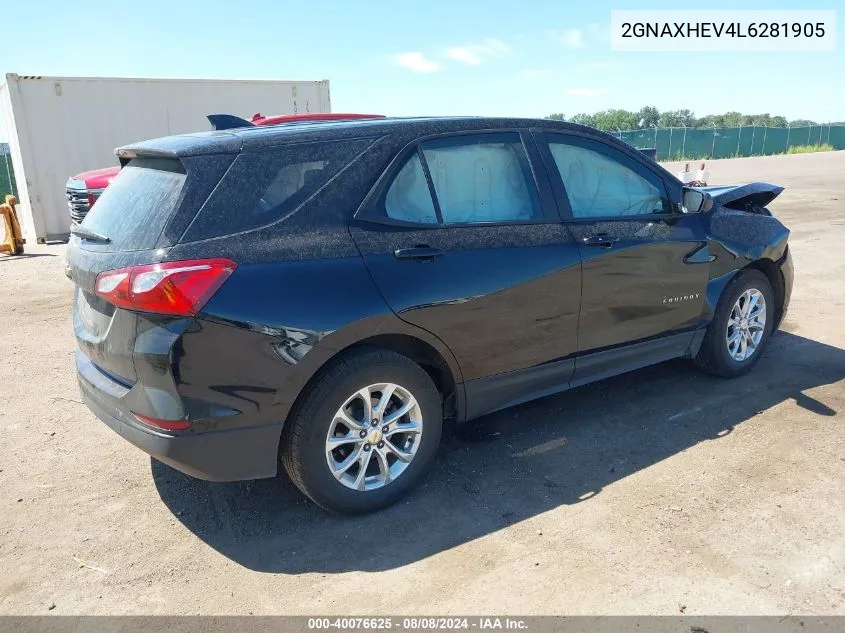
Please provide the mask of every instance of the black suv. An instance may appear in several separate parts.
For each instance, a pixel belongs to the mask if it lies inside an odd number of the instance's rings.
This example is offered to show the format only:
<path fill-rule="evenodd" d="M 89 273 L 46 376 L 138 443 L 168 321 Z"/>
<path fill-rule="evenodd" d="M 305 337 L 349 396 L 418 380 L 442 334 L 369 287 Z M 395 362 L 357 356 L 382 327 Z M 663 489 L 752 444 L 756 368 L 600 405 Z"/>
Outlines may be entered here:
<path fill-rule="evenodd" d="M 117 149 L 123 169 L 70 239 L 67 272 L 76 285 L 74 316 L 78 378 L 88 407 L 123 437 L 161 461 L 204 480 L 235 480 L 275 476 L 280 459 L 296 485 L 317 504 L 336 511 L 365 512 L 393 502 L 419 480 L 434 459 L 445 417 L 461 422 L 522 402 L 675 357 L 689 357 L 708 372 L 731 377 L 751 369 L 787 309 L 793 278 L 785 227 L 764 208 L 782 189 L 765 183 L 690 190 L 649 158 L 602 132 L 556 121 L 476 118 L 425 118 L 294 124 L 173 136 Z"/>

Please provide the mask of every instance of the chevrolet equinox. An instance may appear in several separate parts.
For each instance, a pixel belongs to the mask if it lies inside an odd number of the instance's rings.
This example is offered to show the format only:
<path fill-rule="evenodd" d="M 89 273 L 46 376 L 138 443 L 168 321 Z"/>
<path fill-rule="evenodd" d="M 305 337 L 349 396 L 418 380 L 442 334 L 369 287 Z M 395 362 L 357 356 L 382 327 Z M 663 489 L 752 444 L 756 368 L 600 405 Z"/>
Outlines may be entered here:
<path fill-rule="evenodd" d="M 601 131 L 550 120 L 471 118 L 384 119 L 297 123 L 170 136 L 117 149 L 122 170 L 71 237 L 66 270 L 76 287 L 73 314 L 78 378 L 87 406 L 113 430 L 157 459 L 198 478 L 227 481 L 275 476 L 280 462 L 301 491 L 322 507 L 341 512 L 366 512 L 394 502 L 421 479 L 435 457 L 444 418 L 462 422 L 517 404 L 675 357 L 689 357 L 700 369 L 724 377 L 738 376 L 754 367 L 788 307 L 793 279 L 787 229 L 765 208 L 783 189 L 765 183 L 688 189 L 651 159 Z"/>

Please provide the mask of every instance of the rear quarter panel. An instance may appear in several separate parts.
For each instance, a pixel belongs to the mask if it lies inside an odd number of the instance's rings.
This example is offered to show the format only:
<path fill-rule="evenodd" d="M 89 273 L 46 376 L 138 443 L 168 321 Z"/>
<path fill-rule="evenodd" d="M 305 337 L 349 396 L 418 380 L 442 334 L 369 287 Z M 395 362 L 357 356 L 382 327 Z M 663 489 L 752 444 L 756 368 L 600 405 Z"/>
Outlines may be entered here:
<path fill-rule="evenodd" d="M 421 339 L 433 346 L 448 361 L 457 382 L 461 379 L 454 359 L 442 343 L 426 332 L 408 325 L 393 314 L 374 285 L 359 255 L 353 257 L 241 265 L 207 304 L 197 325 L 184 333 L 177 356 L 179 391 L 183 396 L 239 412 L 236 418 L 223 421 L 228 427 L 249 424 L 282 423 L 310 378 L 335 356 L 346 348 L 375 335 L 402 334 Z"/>

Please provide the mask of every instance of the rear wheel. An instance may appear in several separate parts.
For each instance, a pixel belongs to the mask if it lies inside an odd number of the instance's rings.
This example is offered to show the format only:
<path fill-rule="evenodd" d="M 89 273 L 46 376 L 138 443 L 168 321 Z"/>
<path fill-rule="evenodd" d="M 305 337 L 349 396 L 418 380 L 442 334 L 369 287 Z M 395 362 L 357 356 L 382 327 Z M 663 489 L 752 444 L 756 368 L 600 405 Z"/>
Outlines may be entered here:
<path fill-rule="evenodd" d="M 725 290 L 717 305 L 714 317 L 707 329 L 704 341 L 694 361 L 698 367 L 710 373 L 725 377 L 735 377 L 748 371 L 758 362 L 773 327 L 776 308 L 771 284 L 765 274 L 752 268 L 740 273 Z"/>
<path fill-rule="evenodd" d="M 402 496 L 421 479 L 433 460 L 439 443 L 442 425 L 442 404 L 440 395 L 428 374 L 418 365 L 406 357 L 386 350 L 362 350 L 344 358 L 315 381 L 286 425 L 280 448 L 284 467 L 297 487 L 317 504 L 332 511 L 356 513 L 372 511 L 390 504 Z"/>

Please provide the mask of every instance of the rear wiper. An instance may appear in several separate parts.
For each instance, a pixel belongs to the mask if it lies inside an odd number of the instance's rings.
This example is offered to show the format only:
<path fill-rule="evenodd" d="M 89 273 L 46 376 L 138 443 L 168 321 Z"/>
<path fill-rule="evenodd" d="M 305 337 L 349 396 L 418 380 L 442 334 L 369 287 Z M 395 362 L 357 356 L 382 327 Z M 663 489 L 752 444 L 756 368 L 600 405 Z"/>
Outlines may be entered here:
<path fill-rule="evenodd" d="M 75 235 L 83 239 L 100 243 L 107 244 L 111 241 L 109 237 L 78 225 L 70 230 L 71 234 Z"/>

